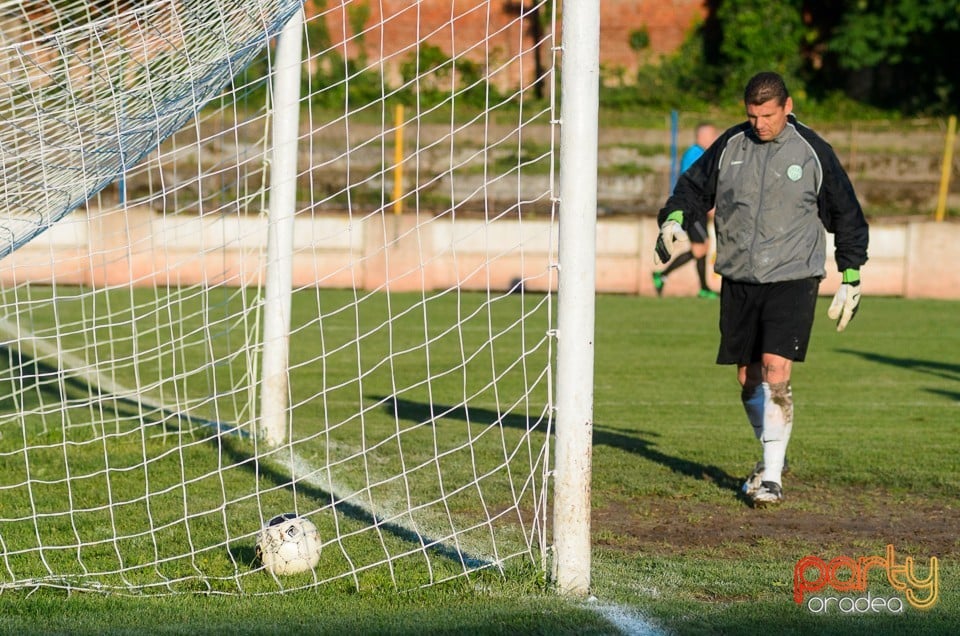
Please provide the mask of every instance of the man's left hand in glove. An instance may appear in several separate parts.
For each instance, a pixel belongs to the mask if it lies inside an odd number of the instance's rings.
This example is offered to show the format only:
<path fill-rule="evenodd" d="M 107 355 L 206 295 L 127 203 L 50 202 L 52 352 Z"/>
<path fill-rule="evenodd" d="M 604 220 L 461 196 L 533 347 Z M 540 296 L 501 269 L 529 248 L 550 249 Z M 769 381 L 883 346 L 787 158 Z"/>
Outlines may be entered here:
<path fill-rule="evenodd" d="M 858 309 L 861 294 L 860 289 L 860 277 L 859 270 L 853 269 L 848 269 L 843 272 L 842 283 L 835 295 L 828 310 L 828 317 L 833 320 L 837 320 L 837 332 L 843 331 L 856 314 Z"/>

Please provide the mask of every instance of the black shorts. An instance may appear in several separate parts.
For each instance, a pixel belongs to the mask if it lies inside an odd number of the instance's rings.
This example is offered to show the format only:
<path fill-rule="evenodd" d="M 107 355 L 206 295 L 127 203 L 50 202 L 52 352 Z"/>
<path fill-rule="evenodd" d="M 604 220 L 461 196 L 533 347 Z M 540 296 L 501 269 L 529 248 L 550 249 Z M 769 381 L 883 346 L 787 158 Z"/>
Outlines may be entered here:
<path fill-rule="evenodd" d="M 741 283 L 724 278 L 721 285 L 720 304 L 720 323 L 721 339 L 717 360 L 717 364 L 735 364 L 744 366 L 760 360 L 763 353 L 772 353 L 797 362 L 804 360 L 813 324 L 820 279 L 814 278 L 765 284 Z"/>

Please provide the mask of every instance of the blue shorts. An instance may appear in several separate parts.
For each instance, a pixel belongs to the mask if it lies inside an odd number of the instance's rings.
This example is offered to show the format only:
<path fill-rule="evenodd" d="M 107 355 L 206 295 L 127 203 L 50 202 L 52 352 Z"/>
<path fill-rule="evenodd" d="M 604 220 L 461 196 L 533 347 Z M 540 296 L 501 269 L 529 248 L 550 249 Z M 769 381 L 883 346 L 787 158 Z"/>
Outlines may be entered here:
<path fill-rule="evenodd" d="M 721 339 L 717 360 L 717 364 L 736 364 L 742 366 L 761 361 L 763 353 L 770 353 L 798 362 L 804 360 L 811 334 L 818 294 L 820 279 L 814 278 L 763 284 L 735 282 L 725 278 L 721 282 L 720 305 L 720 325 Z"/>

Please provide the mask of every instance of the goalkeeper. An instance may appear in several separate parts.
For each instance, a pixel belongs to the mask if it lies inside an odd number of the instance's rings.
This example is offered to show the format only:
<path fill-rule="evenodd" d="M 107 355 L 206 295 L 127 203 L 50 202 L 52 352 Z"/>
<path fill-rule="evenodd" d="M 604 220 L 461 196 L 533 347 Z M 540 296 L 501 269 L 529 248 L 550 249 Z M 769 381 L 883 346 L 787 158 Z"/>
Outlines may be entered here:
<path fill-rule="evenodd" d="M 736 364 L 743 406 L 762 449 L 762 457 L 742 487 L 743 494 L 758 508 L 783 501 L 782 472 L 793 423 L 791 376 L 792 363 L 804 361 L 813 323 L 819 285 L 825 275 L 826 247 L 825 230 L 834 234 L 836 264 L 843 281 L 827 312 L 842 332 L 857 312 L 860 296 L 860 268 L 867 261 L 868 225 L 849 179 L 830 145 L 792 116 L 793 103 L 783 79 L 774 72 L 762 72 L 750 79 L 744 93 L 747 121 L 724 132 L 701 159 L 682 175 L 658 217 L 660 228 L 655 258 L 664 263 L 672 256 L 675 241 L 705 225 L 707 212 L 715 206 L 716 270 L 722 277 L 720 297 L 720 342 L 717 364 Z"/>

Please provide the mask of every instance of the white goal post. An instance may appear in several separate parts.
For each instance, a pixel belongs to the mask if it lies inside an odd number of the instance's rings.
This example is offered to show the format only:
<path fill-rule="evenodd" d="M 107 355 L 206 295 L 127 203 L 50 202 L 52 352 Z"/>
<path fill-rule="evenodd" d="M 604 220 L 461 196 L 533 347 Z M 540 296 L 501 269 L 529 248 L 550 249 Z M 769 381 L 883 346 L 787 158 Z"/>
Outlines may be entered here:
<path fill-rule="evenodd" d="M 140 594 L 203 593 L 256 594 L 303 589 L 409 589 L 463 577 L 550 573 L 559 591 L 585 595 L 590 585 L 590 504 L 599 1 L 522 1 L 186 0 L 51 1 L 4 4 L 0 11 L 0 161 L 3 179 L 0 230 L 0 590 L 44 587 Z M 310 528 L 309 545 L 282 534 L 280 529 Z M 260 544 L 270 526 L 274 549 Z"/>
<path fill-rule="evenodd" d="M 574 594 L 587 594 L 590 585 L 591 497 L 595 322 L 594 318 L 599 106 L 599 0 L 564 3 L 562 98 L 563 105 L 560 144 L 560 221 L 559 244 L 561 274 L 559 278 L 556 429 L 556 469 L 554 515 L 555 582 L 560 590 Z"/>

